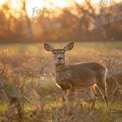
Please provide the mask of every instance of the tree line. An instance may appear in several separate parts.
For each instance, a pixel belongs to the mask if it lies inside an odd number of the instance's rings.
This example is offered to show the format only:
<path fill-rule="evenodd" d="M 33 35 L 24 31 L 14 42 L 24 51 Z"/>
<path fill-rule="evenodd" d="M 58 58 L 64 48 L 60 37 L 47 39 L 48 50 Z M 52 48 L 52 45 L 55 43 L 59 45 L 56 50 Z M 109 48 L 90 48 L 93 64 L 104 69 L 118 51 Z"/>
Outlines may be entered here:
<path fill-rule="evenodd" d="M 52 41 L 56 42 L 67 41 L 117 41 L 121 41 L 122 39 L 122 26 L 121 28 L 122 22 L 122 3 L 113 3 L 110 7 L 102 6 L 102 3 L 99 11 L 96 11 L 96 10 L 89 0 L 86 0 L 86 4 L 84 5 L 78 3 L 74 0 L 72 2 L 72 6 L 68 7 L 65 7 L 61 9 L 52 10 L 44 7 L 41 9 L 36 8 L 38 7 L 33 8 L 33 11 L 35 8 L 35 12 L 32 17 L 28 17 L 28 14 L 26 10 L 26 0 L 19 1 L 21 4 L 20 10 L 15 10 L 14 9 L 12 13 L 12 9 L 9 4 L 9 0 L 1 6 L 0 11 L 0 43 L 16 43 L 14 42 L 23 43 L 35 42 Z"/>

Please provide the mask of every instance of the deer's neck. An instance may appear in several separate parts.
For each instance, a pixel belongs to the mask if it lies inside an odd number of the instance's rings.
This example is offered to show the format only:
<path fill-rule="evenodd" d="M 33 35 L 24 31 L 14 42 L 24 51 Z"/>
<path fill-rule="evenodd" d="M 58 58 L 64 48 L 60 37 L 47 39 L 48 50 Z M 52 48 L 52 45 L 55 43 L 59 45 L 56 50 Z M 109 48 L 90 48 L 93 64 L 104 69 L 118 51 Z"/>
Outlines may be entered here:
<path fill-rule="evenodd" d="M 56 65 L 56 73 L 59 72 L 60 72 L 64 69 L 65 65 L 66 64 L 59 64 L 61 65 Z"/>
<path fill-rule="evenodd" d="M 61 82 L 65 80 L 69 80 L 71 77 L 71 71 L 68 69 L 67 69 L 66 65 L 60 65 L 56 66 L 56 80 L 60 85 Z"/>

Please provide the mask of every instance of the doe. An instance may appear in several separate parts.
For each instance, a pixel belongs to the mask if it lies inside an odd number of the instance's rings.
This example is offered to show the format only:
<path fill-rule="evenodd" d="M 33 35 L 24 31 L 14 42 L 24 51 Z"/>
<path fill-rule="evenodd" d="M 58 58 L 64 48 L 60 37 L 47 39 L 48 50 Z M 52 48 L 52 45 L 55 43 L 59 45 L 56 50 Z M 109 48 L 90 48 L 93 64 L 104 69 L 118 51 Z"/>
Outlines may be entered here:
<path fill-rule="evenodd" d="M 107 69 L 103 66 L 100 64 L 95 62 L 79 63 L 68 65 L 65 64 L 65 55 L 64 55 L 66 51 L 71 50 L 74 46 L 74 42 L 68 44 L 62 49 L 54 49 L 51 45 L 47 44 L 44 44 L 44 48 L 48 51 L 51 51 L 54 55 L 55 64 L 56 68 L 56 84 L 62 89 L 64 93 L 67 93 L 67 91 L 75 90 L 76 89 L 87 88 L 88 91 L 91 98 L 91 100 L 93 103 L 94 106 L 95 104 L 95 103 L 97 95 L 95 88 L 96 85 L 102 95 L 108 107 L 107 89 L 106 81 Z"/>

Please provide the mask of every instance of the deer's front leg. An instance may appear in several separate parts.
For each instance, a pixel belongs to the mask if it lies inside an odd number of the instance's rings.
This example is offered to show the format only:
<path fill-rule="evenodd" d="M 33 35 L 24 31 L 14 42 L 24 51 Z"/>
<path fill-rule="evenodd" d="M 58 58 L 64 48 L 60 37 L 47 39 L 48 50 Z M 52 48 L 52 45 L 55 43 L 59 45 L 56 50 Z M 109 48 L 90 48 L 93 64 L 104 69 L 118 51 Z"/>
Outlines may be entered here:
<path fill-rule="evenodd" d="M 66 108 L 66 112 L 69 113 L 71 110 L 71 105 L 70 96 L 71 90 L 63 90 L 63 104 Z"/>
<path fill-rule="evenodd" d="M 69 90 L 63 90 L 63 102 L 64 100 L 67 104 L 68 101 L 68 98 L 70 94 L 71 91 Z"/>

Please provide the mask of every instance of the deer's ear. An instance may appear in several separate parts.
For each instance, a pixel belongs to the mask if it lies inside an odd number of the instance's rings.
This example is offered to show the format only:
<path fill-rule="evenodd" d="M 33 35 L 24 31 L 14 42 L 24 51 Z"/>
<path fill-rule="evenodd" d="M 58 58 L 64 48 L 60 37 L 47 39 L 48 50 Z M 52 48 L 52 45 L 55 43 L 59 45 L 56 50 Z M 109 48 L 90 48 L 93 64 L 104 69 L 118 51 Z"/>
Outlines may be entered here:
<path fill-rule="evenodd" d="M 74 46 L 74 42 L 70 42 L 72 43 L 67 44 L 64 48 L 65 51 L 71 50 Z"/>
<path fill-rule="evenodd" d="M 44 46 L 45 50 L 49 51 L 53 51 L 55 49 L 50 45 L 45 43 Z"/>

